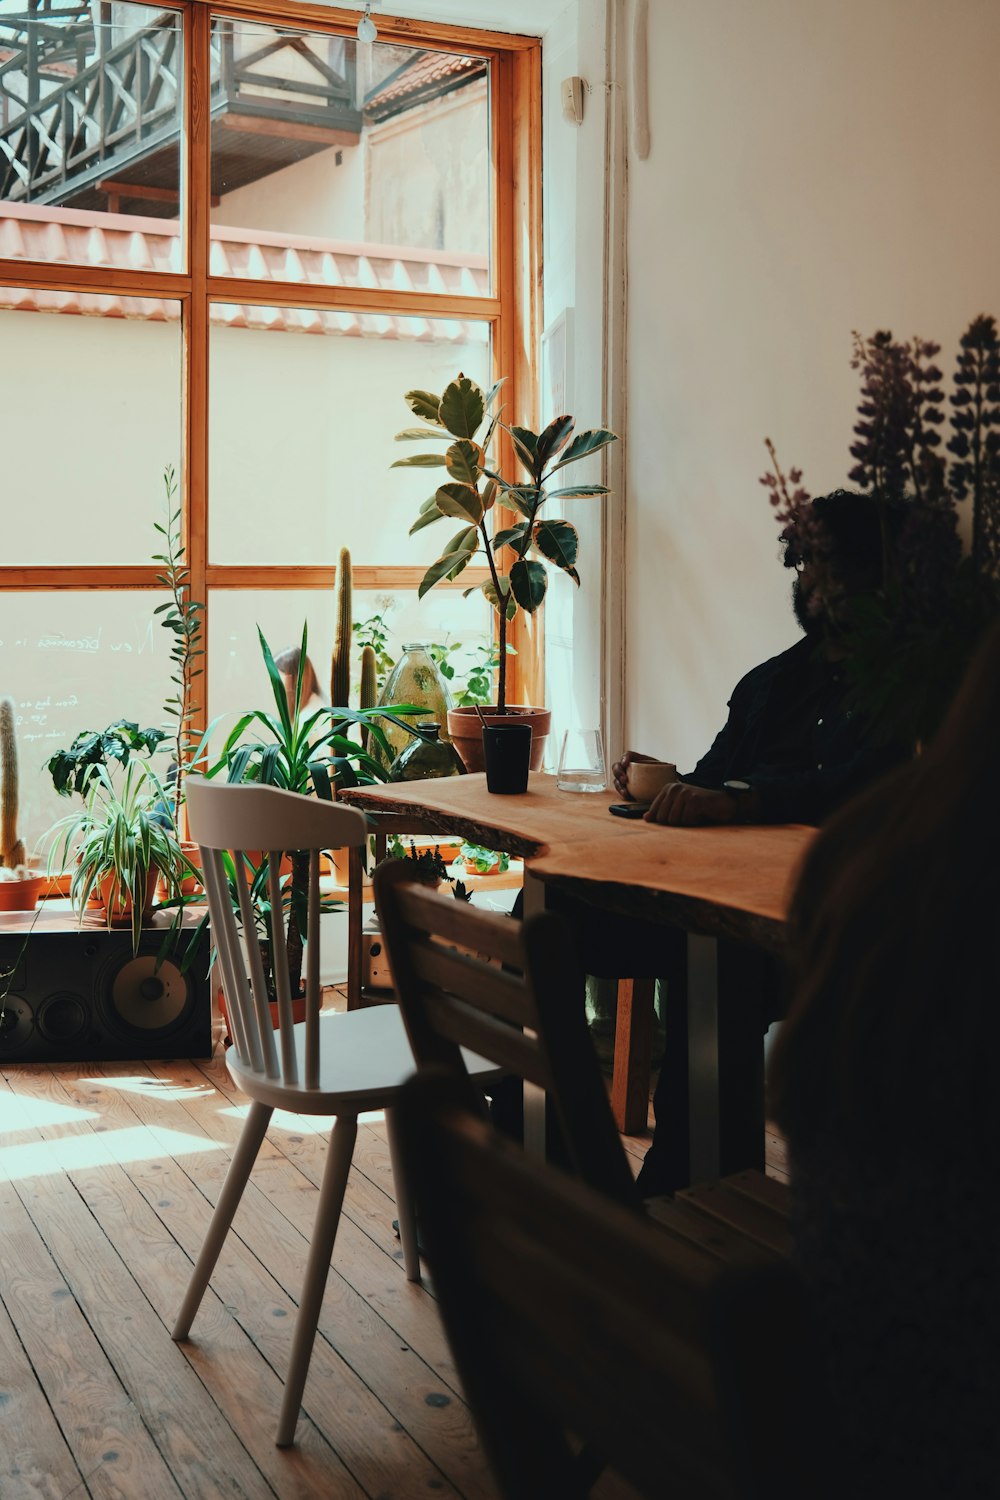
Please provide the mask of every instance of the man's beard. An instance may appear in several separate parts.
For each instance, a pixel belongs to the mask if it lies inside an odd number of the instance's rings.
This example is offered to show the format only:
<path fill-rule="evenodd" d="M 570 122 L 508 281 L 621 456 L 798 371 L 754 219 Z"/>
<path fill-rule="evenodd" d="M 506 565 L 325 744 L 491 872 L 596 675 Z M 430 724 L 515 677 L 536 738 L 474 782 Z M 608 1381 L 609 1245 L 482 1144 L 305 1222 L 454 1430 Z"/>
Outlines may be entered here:
<path fill-rule="evenodd" d="M 811 609 L 811 595 L 807 595 L 803 589 L 801 577 L 796 577 L 793 584 L 792 595 L 793 610 L 797 621 L 805 634 L 813 639 L 819 637 L 824 631 L 824 621 L 822 613 Z"/>

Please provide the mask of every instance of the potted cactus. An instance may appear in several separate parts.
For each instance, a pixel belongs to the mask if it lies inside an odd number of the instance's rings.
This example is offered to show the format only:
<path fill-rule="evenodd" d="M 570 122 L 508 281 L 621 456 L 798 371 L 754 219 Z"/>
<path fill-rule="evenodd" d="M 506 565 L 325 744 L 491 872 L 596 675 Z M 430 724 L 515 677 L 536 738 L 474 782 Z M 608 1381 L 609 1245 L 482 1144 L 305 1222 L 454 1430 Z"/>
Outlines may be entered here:
<path fill-rule="evenodd" d="M 0 910 L 34 910 L 46 879 L 29 868 L 24 845 L 18 833 L 19 798 L 18 765 L 15 728 L 16 718 L 14 701 L 8 697 L 0 701 Z"/>
<path fill-rule="evenodd" d="M 540 769 L 551 718 L 548 710 L 506 704 L 507 630 L 518 609 L 534 614 L 544 600 L 548 584 L 547 565 L 556 566 L 577 584 L 578 534 L 571 522 L 540 515 L 546 501 L 606 495 L 607 487 L 594 483 L 550 488 L 550 483 L 564 468 L 595 453 L 617 440 L 615 434 L 599 428 L 574 434 L 575 421 L 568 414 L 557 417 L 540 433 L 502 422 L 502 409 L 495 409 L 502 380 L 486 392 L 461 373 L 440 396 L 416 389 L 407 393 L 405 402 L 423 425 L 398 432 L 397 441 L 443 441 L 443 450 L 423 452 L 396 461 L 393 467 L 445 468 L 447 478 L 422 505 L 410 535 L 448 516 L 462 525 L 427 571 L 418 589 L 420 598 L 439 582 L 456 579 L 476 556 L 484 556 L 490 578 L 465 594 L 480 589 L 495 611 L 498 623 L 498 689 L 496 705 L 482 711 L 474 705 L 449 710 L 449 733 L 469 771 L 483 770 L 482 725 L 508 725 L 519 720 L 532 725 L 531 768 Z M 507 433 L 522 473 L 513 479 L 502 476 L 491 448 L 500 430 Z M 493 530 L 489 514 L 498 502 L 513 513 L 513 524 Z"/>

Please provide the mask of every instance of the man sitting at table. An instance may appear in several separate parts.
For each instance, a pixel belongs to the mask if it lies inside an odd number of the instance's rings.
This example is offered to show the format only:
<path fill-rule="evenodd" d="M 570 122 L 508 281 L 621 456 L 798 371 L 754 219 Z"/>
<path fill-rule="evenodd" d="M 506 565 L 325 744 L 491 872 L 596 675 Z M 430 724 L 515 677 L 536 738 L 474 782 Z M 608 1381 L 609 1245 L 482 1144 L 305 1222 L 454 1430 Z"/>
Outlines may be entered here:
<path fill-rule="evenodd" d="M 645 820 L 672 826 L 718 825 L 738 822 L 819 824 L 840 805 L 905 758 L 906 749 L 880 742 L 851 704 L 839 632 L 845 600 L 876 589 L 883 583 L 883 516 L 890 541 L 900 516 L 881 512 L 871 496 L 839 490 L 811 502 L 806 536 L 786 532 L 784 565 L 796 568 L 792 607 L 805 635 L 794 646 L 750 671 L 732 691 L 727 722 L 693 770 L 658 793 Z M 680 932 L 621 918 L 598 922 L 580 904 L 558 903 L 574 920 L 587 973 L 621 978 L 623 964 L 629 977 L 654 976 L 666 979 L 665 1043 L 667 1054 L 652 1101 L 658 1127 L 637 1182 L 644 1197 L 672 1191 L 677 1185 L 668 1146 L 671 1107 L 681 1061 L 671 1054 L 671 993 L 683 987 L 684 953 Z M 760 983 L 766 997 L 760 1018 L 762 1034 L 783 1009 L 782 979 L 776 963 Z M 628 798 L 628 766 L 647 757 L 630 751 L 612 769 L 617 790 Z"/>
<path fill-rule="evenodd" d="M 651 804 L 645 821 L 679 827 L 737 822 L 819 824 L 841 804 L 902 758 L 899 748 L 876 742 L 863 718 L 851 709 L 839 629 L 845 601 L 878 588 L 883 580 L 882 519 L 872 497 L 840 490 L 814 500 L 809 508 L 810 542 L 786 532 L 784 564 L 798 570 L 793 589 L 793 608 L 804 635 L 794 646 L 750 671 L 736 686 L 730 699 L 728 721 L 692 771 L 662 789 Z M 629 799 L 628 766 L 655 758 L 628 750 L 612 768 L 616 789 Z"/>

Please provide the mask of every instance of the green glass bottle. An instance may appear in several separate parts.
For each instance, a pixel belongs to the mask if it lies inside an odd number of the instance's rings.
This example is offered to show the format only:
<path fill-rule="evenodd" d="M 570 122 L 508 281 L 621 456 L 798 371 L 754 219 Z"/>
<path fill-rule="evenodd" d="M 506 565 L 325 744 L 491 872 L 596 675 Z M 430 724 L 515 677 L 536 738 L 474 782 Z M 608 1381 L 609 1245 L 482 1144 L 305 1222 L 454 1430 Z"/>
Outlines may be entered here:
<path fill-rule="evenodd" d="M 396 758 L 389 773 L 389 781 L 401 782 L 443 777 L 464 774 L 464 766 L 453 745 L 440 739 L 440 726 L 434 722 L 422 722 L 415 726 L 420 732 Z"/>
<path fill-rule="evenodd" d="M 447 712 L 453 705 L 451 694 L 429 653 L 421 643 L 404 644 L 404 653 L 393 669 L 378 700 L 378 708 L 397 704 L 413 704 L 425 710 L 424 719 L 438 724 L 442 741 L 450 746 L 447 724 Z M 371 752 L 387 769 L 395 758 L 414 742 L 408 731 L 384 720 L 378 720 L 393 754 L 387 758 L 373 738 L 370 746 Z"/>

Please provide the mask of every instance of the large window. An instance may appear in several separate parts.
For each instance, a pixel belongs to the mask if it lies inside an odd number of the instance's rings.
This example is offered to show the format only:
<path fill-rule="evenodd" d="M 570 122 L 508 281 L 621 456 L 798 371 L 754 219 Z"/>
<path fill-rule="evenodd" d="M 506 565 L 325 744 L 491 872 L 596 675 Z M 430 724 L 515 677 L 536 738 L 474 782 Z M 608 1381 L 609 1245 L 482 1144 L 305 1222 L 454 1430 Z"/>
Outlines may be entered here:
<path fill-rule="evenodd" d="M 321 678 L 331 647 L 331 600 L 339 548 L 352 551 L 356 620 L 382 616 L 394 652 L 416 637 L 475 649 L 492 627 L 481 600 L 461 597 L 472 576 L 416 605 L 416 584 L 437 550 L 437 530 L 406 535 L 427 486 L 413 470 L 391 471 L 394 431 L 412 423 L 402 398 L 409 387 L 439 388 L 461 370 L 483 381 L 505 374 L 509 404 L 530 421 L 537 252 L 539 53 L 532 41 L 379 18 L 379 41 L 360 45 L 352 15 L 319 7 L 282 18 L 282 3 L 241 3 L 238 16 L 200 0 L 164 7 L 132 1 L 0 0 L 0 400 L 4 416 L 5 563 L 0 580 L 0 690 L 18 703 L 24 835 L 34 841 L 53 816 L 40 766 L 55 747 L 121 717 L 157 724 L 169 689 L 169 641 L 154 615 L 167 467 L 176 467 L 193 596 L 206 603 L 202 718 L 260 705 L 266 696 L 255 627 L 260 624 L 276 650 L 297 642 L 305 619 Z M 512 661 L 516 694 L 532 691 L 536 657 L 527 649 Z"/>

